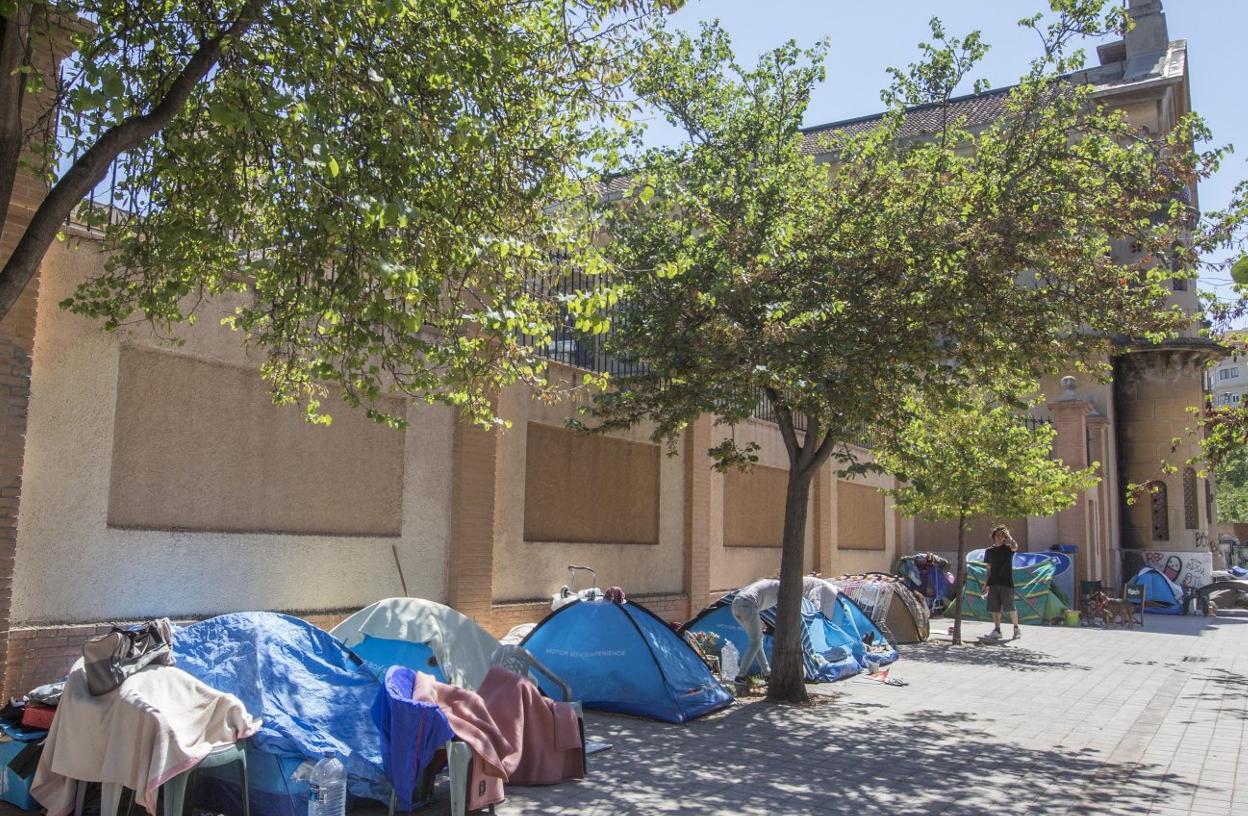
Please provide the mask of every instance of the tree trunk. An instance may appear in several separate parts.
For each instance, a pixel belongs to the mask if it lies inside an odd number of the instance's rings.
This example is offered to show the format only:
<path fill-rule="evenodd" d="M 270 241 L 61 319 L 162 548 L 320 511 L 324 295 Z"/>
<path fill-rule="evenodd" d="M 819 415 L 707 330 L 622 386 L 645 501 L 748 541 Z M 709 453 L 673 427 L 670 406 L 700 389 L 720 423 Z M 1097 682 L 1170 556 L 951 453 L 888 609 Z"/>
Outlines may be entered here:
<path fill-rule="evenodd" d="M 26 78 L 19 70 L 29 62 L 30 52 L 29 43 L 30 3 L 20 2 L 11 17 L 0 19 L 0 237 L 7 224 L 7 217 L 23 147 L 23 130 L 22 115 Z"/>
<path fill-rule="evenodd" d="M 962 610 L 963 596 L 966 578 L 966 568 L 964 552 L 966 520 L 966 516 L 964 512 L 959 516 L 958 531 L 954 610 L 954 620 L 953 645 L 962 645 L 961 629 L 962 621 Z"/>
<path fill-rule="evenodd" d="M 801 641 L 801 607 L 806 527 L 810 488 L 815 468 L 803 468 L 795 461 L 790 468 L 787 488 L 783 537 L 779 599 L 773 646 L 772 668 L 768 696 L 770 701 L 796 704 L 808 702 L 804 674 L 804 658 Z"/>

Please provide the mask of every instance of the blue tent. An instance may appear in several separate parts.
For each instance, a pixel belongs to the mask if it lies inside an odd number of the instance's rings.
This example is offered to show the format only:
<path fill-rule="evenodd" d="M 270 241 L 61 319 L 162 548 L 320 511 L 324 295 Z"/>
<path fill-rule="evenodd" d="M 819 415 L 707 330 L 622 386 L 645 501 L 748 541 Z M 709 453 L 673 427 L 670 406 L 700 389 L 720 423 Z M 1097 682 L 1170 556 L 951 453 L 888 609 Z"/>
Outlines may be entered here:
<path fill-rule="evenodd" d="M 1183 590 L 1153 567 L 1143 567 L 1127 585 L 1132 586 L 1144 586 L 1145 602 L 1144 611 L 1152 613 L 1177 615 L 1183 612 Z"/>
<path fill-rule="evenodd" d="M 854 602 L 838 594 L 838 607 L 831 618 L 821 613 L 805 598 L 802 602 L 802 639 L 805 677 L 808 682 L 833 682 L 858 674 L 863 668 L 866 651 L 862 638 L 868 632 L 872 633 L 874 643 L 888 644 L 882 633 Z M 744 652 L 748 645 L 748 637 L 732 614 L 731 605 L 735 592 L 724 596 L 709 606 L 683 627 L 682 631 L 712 633 L 732 642 L 739 652 Z M 774 607 L 759 614 L 764 624 L 764 650 L 771 658 L 776 611 Z M 891 650 L 874 661 L 882 665 L 896 660 L 896 652 Z"/>
<path fill-rule="evenodd" d="M 351 794 L 386 801 L 390 792 L 384 777 L 380 734 L 369 712 L 381 683 L 338 639 L 304 621 L 276 613 L 252 612 L 218 616 L 177 630 L 173 648 L 178 667 L 218 690 L 237 696 L 253 716 L 263 719 L 262 729 L 247 742 L 252 812 L 258 816 L 304 816 L 307 811 L 307 783 L 291 779 L 291 774 L 306 759 L 318 760 L 325 751 L 333 751 L 347 766 Z M 226 766 L 205 772 L 204 803 L 226 813 L 241 813 L 235 768 Z"/>
<path fill-rule="evenodd" d="M 633 601 L 619 604 L 604 600 L 577 600 L 552 612 L 521 642 L 525 649 L 570 686 L 574 695 L 587 708 L 643 717 L 667 722 L 682 723 L 730 705 L 733 697 L 720 685 L 694 650 L 656 615 Z"/>
<path fill-rule="evenodd" d="M 872 662 L 882 666 L 895 662 L 899 656 L 897 650 L 891 645 L 882 631 L 872 620 L 866 611 L 844 593 L 839 593 L 836 600 L 836 608 L 830 616 L 825 609 L 823 615 L 831 620 L 831 623 L 851 636 L 855 645 L 854 653 L 859 662 L 865 664 L 864 659 L 869 650 L 872 655 Z"/>

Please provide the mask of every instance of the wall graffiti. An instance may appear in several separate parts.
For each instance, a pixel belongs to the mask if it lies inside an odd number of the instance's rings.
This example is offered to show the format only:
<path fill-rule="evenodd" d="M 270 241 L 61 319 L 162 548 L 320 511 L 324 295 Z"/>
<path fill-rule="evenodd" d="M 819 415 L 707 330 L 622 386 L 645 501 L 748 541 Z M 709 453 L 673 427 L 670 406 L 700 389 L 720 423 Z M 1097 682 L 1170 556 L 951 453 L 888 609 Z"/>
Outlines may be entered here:
<path fill-rule="evenodd" d="M 1125 577 L 1133 576 L 1145 565 L 1156 569 L 1168 578 L 1183 587 L 1201 587 L 1212 581 L 1212 553 L 1206 552 L 1156 551 L 1158 550 L 1132 551 L 1123 551 Z"/>

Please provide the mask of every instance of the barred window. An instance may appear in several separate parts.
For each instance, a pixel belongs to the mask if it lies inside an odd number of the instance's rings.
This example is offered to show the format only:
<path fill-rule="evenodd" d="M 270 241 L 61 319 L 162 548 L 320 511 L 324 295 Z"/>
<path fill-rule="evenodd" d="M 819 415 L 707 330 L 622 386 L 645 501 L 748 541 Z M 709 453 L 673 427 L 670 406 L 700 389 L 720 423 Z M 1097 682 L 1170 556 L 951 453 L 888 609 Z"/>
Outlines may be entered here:
<path fill-rule="evenodd" d="M 1160 480 L 1150 485 L 1150 502 L 1153 539 L 1159 541 L 1169 541 L 1169 527 L 1167 489 L 1166 484 Z"/>
<path fill-rule="evenodd" d="M 1199 513 L 1197 499 L 1197 481 L 1196 474 L 1193 468 L 1189 467 L 1184 470 L 1183 481 L 1184 517 L 1185 529 L 1199 529 Z"/>

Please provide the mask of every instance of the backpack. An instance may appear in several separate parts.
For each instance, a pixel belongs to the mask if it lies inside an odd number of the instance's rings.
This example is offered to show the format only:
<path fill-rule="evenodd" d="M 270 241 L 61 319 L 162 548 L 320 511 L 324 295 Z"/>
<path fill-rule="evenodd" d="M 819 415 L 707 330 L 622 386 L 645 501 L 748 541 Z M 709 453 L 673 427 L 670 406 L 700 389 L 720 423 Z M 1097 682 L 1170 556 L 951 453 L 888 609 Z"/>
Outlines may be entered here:
<path fill-rule="evenodd" d="M 88 639 L 83 646 L 84 668 L 89 692 L 97 697 L 117 689 L 128 676 L 151 664 L 173 665 L 172 642 L 172 625 L 168 618 L 160 618 L 127 628 L 114 626 L 110 632 Z"/>

